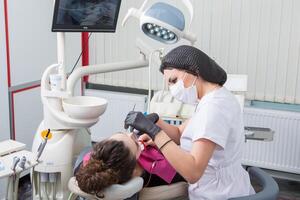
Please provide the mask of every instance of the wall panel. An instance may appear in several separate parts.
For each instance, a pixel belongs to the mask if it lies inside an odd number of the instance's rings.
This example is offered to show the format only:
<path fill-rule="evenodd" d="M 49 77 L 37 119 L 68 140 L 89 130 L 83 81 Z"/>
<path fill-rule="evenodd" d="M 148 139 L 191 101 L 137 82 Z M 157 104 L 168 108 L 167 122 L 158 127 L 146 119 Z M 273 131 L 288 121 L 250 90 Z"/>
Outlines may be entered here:
<path fill-rule="evenodd" d="M 33 139 L 37 129 L 43 118 L 43 116 L 42 105 L 40 97 L 40 88 L 36 88 L 30 90 L 24 91 L 20 93 L 16 93 L 14 96 L 15 124 L 16 136 L 16 140 L 20 142 L 25 143 L 28 150 L 31 150 Z"/>
<path fill-rule="evenodd" d="M 88 89 L 85 93 L 90 96 L 94 96 L 107 99 L 108 103 L 107 109 L 104 114 L 100 118 L 99 122 L 92 127 L 91 126 L 92 141 L 100 141 L 113 135 L 114 133 L 122 131 L 123 132 L 125 131 L 124 126 L 124 120 L 129 111 L 131 111 L 135 106 L 135 110 L 141 111 L 141 112 L 145 111 L 145 104 L 147 96 L 145 95 L 138 95 L 126 93 L 114 92 L 105 91 Z"/>
<path fill-rule="evenodd" d="M 11 73 L 12 85 L 13 86 L 40 79 L 42 73 L 45 68 L 56 61 L 56 34 L 52 33 L 51 30 L 53 11 L 53 1 L 49 0 L 44 1 L 34 0 L 18 1 L 20 0 L 8 0 L 8 16 L 10 47 Z"/>
<path fill-rule="evenodd" d="M 0 132 L 7 135 L 0 135 L 0 140 L 9 138 L 9 134 L 11 134 L 11 138 L 26 143 L 27 148 L 31 148 L 31 144 L 33 135 L 37 126 L 43 118 L 40 114 L 42 105 L 40 101 L 39 82 L 43 72 L 49 65 L 56 62 L 56 33 L 51 32 L 53 9 L 53 0 L 40 1 L 36 0 L 21 1 L 13 0 L 5 0 L 1 2 L 0 21 L 0 29 L 2 34 L 0 34 L 0 42 L 1 46 L 0 59 L 1 66 L 0 71 L 0 92 L 1 98 L 0 111 Z M 73 66 L 81 52 L 81 44 L 80 33 L 66 33 L 66 53 L 65 51 L 67 72 L 69 72 Z M 7 25 L 8 29 L 4 30 L 4 19 L 7 19 Z M 9 59 L 10 65 L 7 64 L 6 58 L 6 54 L 10 54 Z M 7 5 L 7 15 L 4 15 L 4 5 Z M 10 48 L 6 48 L 4 40 L 7 40 Z M 8 85 L 7 75 L 11 80 L 11 85 Z M 78 90 L 78 83 L 76 86 L 76 93 Z M 11 101 L 8 104 L 8 95 Z M 81 66 L 80 61 L 78 66 Z M 8 76 L 5 72 L 8 71 Z"/>
<path fill-rule="evenodd" d="M 7 76 L 6 47 L 5 29 L 4 16 L 4 5 L 2 1 L 0 4 L 0 33 L 0 141 L 4 140 L 9 138 L 10 133 L 9 126 L 9 113 L 8 106 L 9 108 L 8 97 L 8 93 Z"/>
<path fill-rule="evenodd" d="M 195 14 L 192 26 L 192 31 L 199 37 L 196 46 L 208 54 L 218 62 L 228 73 L 248 74 L 248 87 L 247 98 L 257 100 L 290 103 L 300 103 L 299 53 L 300 45 L 300 15 L 299 17 L 300 3 L 298 0 L 199 0 L 193 1 Z M 126 59 L 132 59 L 137 57 L 138 53 L 134 45 L 135 38 L 140 37 L 151 45 L 161 45 L 143 36 L 142 32 L 139 30 L 137 20 L 130 20 L 128 24 L 125 28 L 120 27 L 120 22 L 116 34 L 98 35 L 95 37 L 100 37 L 103 42 L 92 47 L 96 49 L 105 49 L 104 53 L 97 55 L 97 61 L 110 62 Z M 96 83 L 108 84 L 115 85 L 125 85 L 129 87 L 147 88 L 147 69 L 124 72 L 118 72 L 110 74 L 98 75 L 91 80 Z M 139 7 L 134 0 L 128 0 L 122 4 L 119 22 L 123 19 L 124 15 L 130 6 Z M 153 72 L 157 79 L 152 79 L 153 87 L 157 89 L 161 87 L 161 75 L 157 72 Z M 180 5 L 175 0 L 173 5 Z"/>

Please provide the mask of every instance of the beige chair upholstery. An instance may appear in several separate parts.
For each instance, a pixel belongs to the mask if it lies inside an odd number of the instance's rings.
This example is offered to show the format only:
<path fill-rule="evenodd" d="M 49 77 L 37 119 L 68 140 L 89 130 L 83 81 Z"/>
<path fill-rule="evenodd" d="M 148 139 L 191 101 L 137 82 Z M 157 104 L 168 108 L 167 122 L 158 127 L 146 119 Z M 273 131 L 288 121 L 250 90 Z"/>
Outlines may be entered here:
<path fill-rule="evenodd" d="M 149 187 L 143 188 L 141 192 L 139 194 L 139 200 L 187 200 L 188 198 L 188 183 L 184 182 L 177 182 L 179 183 L 174 183 L 170 185 L 166 185 L 153 187 Z"/>
<path fill-rule="evenodd" d="M 101 200 L 122 200 L 128 198 L 132 196 L 141 190 L 143 186 L 143 179 L 140 177 L 136 177 L 124 184 L 116 184 L 109 187 L 103 190 L 104 198 L 101 198 Z M 93 200 L 98 199 L 95 195 L 88 194 L 82 191 L 78 186 L 75 177 L 73 177 L 69 180 L 68 185 L 68 189 L 77 196 L 78 196 Z"/>
<path fill-rule="evenodd" d="M 137 177 L 131 180 L 123 185 L 113 185 L 107 189 L 103 190 L 104 198 L 101 198 L 101 200 L 122 200 L 128 198 L 132 196 L 136 193 L 140 191 L 139 196 L 139 200 L 188 200 L 188 183 L 184 182 L 180 182 L 169 185 L 165 185 L 161 186 L 142 188 L 143 182 L 143 178 Z M 83 192 L 78 186 L 75 177 L 72 177 L 69 181 L 68 186 L 69 190 L 74 194 L 72 199 L 76 199 L 77 196 L 83 197 L 92 200 L 96 200 L 100 199 L 93 195 Z"/>

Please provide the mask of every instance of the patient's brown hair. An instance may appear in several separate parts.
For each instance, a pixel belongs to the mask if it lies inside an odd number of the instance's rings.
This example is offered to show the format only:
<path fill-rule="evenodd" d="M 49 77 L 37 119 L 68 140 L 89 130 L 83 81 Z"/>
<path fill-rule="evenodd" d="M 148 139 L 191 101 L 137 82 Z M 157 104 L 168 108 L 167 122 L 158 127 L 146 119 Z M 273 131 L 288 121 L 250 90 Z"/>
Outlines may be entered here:
<path fill-rule="evenodd" d="M 136 165 L 136 159 L 128 147 L 121 141 L 108 139 L 100 142 L 94 145 L 91 157 L 86 166 L 81 166 L 75 176 L 78 183 L 79 188 L 84 192 L 97 195 L 99 197 L 103 197 L 100 192 L 105 188 L 113 184 L 120 184 L 125 182 L 129 180 L 132 176 L 134 169 Z"/>

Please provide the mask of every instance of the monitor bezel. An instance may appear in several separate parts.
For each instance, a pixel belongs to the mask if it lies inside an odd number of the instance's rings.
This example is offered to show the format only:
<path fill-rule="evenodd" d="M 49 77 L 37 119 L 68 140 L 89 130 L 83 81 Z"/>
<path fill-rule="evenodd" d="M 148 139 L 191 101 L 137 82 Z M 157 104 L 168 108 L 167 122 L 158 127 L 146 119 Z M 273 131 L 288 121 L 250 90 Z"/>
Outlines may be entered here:
<path fill-rule="evenodd" d="M 58 9 L 60 2 L 60 0 L 55 0 L 54 10 L 53 13 L 52 28 L 52 32 L 114 32 L 116 31 L 117 23 L 119 15 L 121 4 L 122 0 L 119 0 L 117 5 L 115 17 L 113 25 L 106 28 L 101 28 L 100 30 L 98 26 L 97 28 L 97 25 L 90 26 L 72 25 L 56 24 L 58 13 Z"/>

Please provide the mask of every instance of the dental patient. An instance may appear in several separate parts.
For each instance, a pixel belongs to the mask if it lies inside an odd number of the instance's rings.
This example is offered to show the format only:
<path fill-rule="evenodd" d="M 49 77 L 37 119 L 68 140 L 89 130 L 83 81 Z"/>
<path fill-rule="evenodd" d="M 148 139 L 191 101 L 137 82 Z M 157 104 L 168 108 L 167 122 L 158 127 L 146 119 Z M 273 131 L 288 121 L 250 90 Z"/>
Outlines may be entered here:
<path fill-rule="evenodd" d="M 167 161 L 155 146 L 144 144 L 142 140 L 138 141 L 134 133 L 116 133 L 111 137 L 93 145 L 92 150 L 85 154 L 79 164 L 74 173 L 80 189 L 87 193 L 96 195 L 101 197 L 101 190 L 114 184 L 121 184 L 129 181 L 132 177 L 141 176 L 144 180 L 144 187 L 150 186 L 149 187 L 169 184 L 181 181 L 185 181 Z"/>

